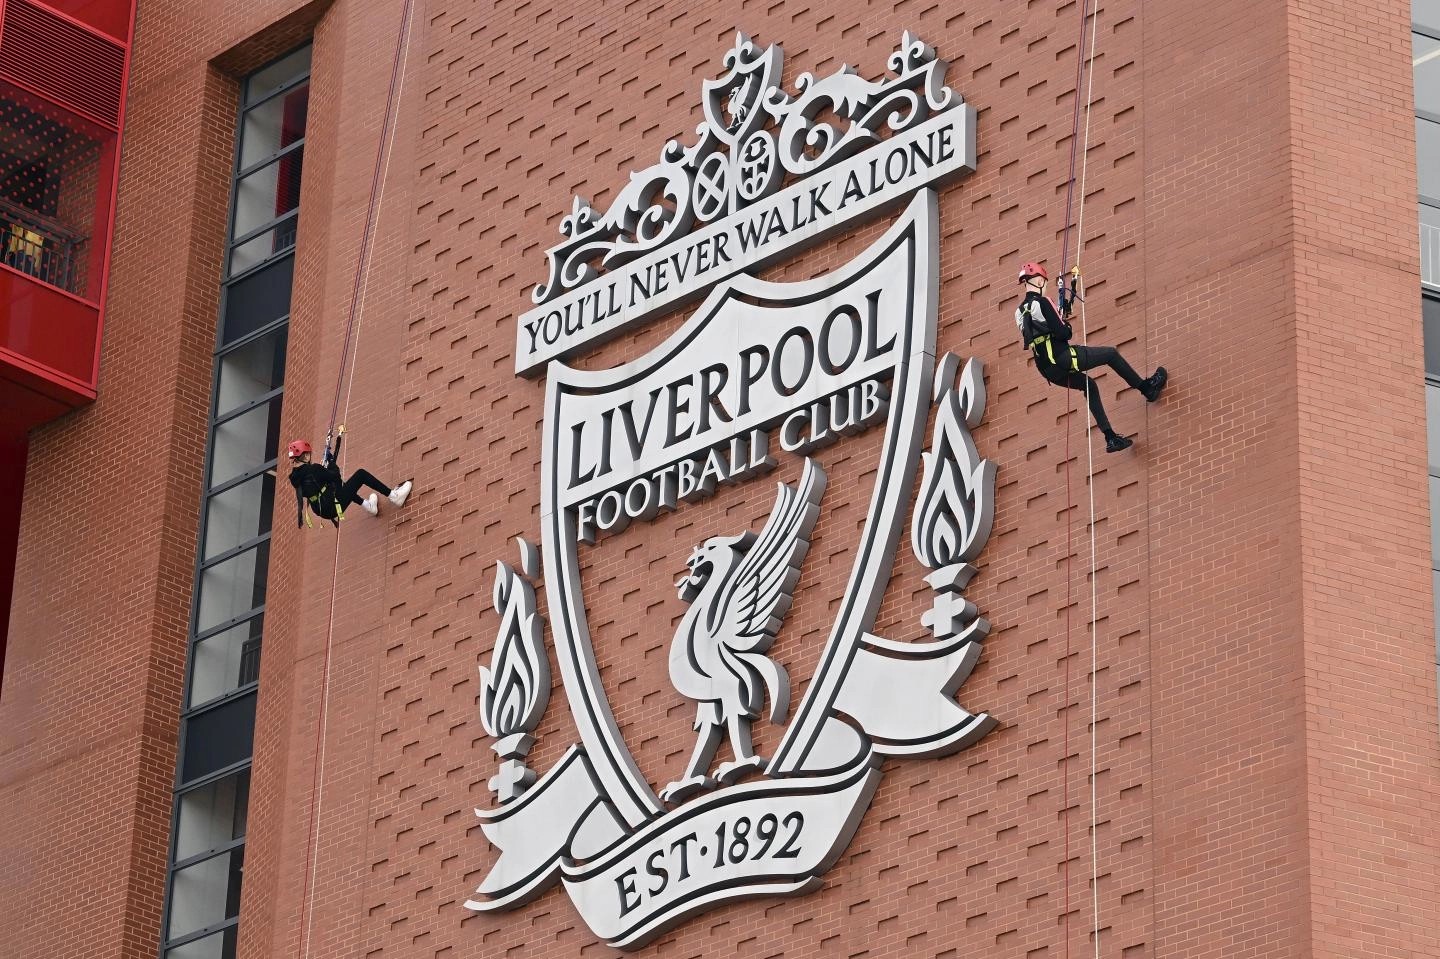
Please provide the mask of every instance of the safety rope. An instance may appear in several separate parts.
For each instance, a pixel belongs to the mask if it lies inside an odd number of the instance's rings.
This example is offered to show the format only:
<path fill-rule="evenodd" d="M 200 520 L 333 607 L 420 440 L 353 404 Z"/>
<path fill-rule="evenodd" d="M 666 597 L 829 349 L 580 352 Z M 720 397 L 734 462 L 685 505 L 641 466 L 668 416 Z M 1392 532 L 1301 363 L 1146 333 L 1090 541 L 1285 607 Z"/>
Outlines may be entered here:
<path fill-rule="evenodd" d="M 385 114 L 382 123 L 375 167 L 372 173 L 370 196 L 352 288 L 352 294 L 339 364 L 340 373 L 337 380 L 327 434 L 335 429 L 340 408 L 341 386 L 348 381 L 353 387 L 353 357 L 351 361 L 351 378 L 345 376 L 345 364 L 351 353 L 352 338 L 368 281 L 369 256 L 372 248 L 373 230 L 378 211 L 377 196 L 383 195 L 383 179 L 388 173 L 388 153 L 392 138 L 397 92 L 403 84 L 404 59 L 408 56 L 408 34 L 414 0 L 405 0 L 399 38 L 393 60 Z M 349 396 L 347 387 L 346 398 L 346 410 L 348 414 Z"/>
<path fill-rule="evenodd" d="M 405 0 L 387 93 L 386 107 L 381 129 L 356 268 L 327 439 L 327 449 L 339 415 L 341 391 L 344 386 L 344 413 L 348 418 L 360 334 L 363 324 L 363 306 L 368 287 L 370 254 L 373 247 L 374 229 L 383 199 L 394 139 L 395 117 L 404 84 L 414 0 Z M 313 899 L 317 879 L 318 844 L 325 782 L 324 770 L 327 739 L 327 719 L 331 688 L 334 624 L 337 601 L 341 530 L 337 528 L 322 671 L 322 694 L 316 733 L 317 749 L 312 780 L 307 837 L 307 854 L 302 890 L 301 917 L 304 929 L 299 955 L 309 958 L 314 919 Z"/>
<path fill-rule="evenodd" d="M 1084 247 L 1084 214 L 1094 73 L 1094 54 L 1098 31 L 1099 10 L 1090 16 L 1090 0 L 1081 0 L 1073 119 L 1060 278 L 1062 284 L 1069 269 L 1070 234 L 1074 223 L 1076 238 L 1076 278 L 1072 278 L 1071 295 L 1075 295 Z M 1100 916 L 1098 892 L 1097 805 L 1096 779 L 1097 759 L 1097 691 L 1098 635 L 1097 554 L 1095 525 L 1093 446 L 1088 416 L 1091 382 L 1087 375 L 1085 388 L 1086 410 L 1081 412 L 1085 423 L 1089 517 L 1091 614 L 1090 619 L 1091 649 L 1090 684 L 1090 836 L 1092 927 L 1095 959 L 1100 958 Z M 1070 516 L 1073 509 L 1070 445 L 1070 425 L 1074 412 L 1074 402 L 1067 391 L 1065 458 L 1067 513 L 1066 633 L 1064 678 L 1062 816 L 1064 855 L 1063 878 L 1065 956 L 1070 955 L 1069 719 L 1072 657 L 1071 627 L 1073 544 Z M 1089 346 L 1085 301 L 1080 299 L 1082 346 Z M 1077 153 L 1080 164 L 1078 218 L 1071 220 L 1075 194 Z M 1081 138 L 1081 112 L 1080 89 L 1083 80 L 1085 87 L 1083 142 Z M 1086 21 L 1090 20 L 1090 36 L 1087 50 Z"/>
<path fill-rule="evenodd" d="M 1087 420 L 1086 438 L 1087 458 L 1087 487 L 1089 511 L 1090 585 L 1091 612 L 1090 617 L 1091 658 L 1090 675 L 1090 828 L 1091 888 L 1093 929 L 1094 959 L 1101 959 L 1101 919 L 1098 891 L 1098 804 L 1096 778 L 1097 774 L 1098 698 L 1098 586 L 1093 441 Z M 1086 67 L 1087 79 L 1084 136 L 1082 147 L 1080 190 L 1076 235 L 1077 239 L 1076 265 L 1077 276 L 1085 245 L 1084 217 L 1094 73 L 1094 59 L 1100 11 L 1098 5 L 1091 19 L 1091 36 L 1089 61 Z M 1082 346 L 1088 346 L 1088 324 L 1085 299 L 1079 300 L 1082 331 Z M 1086 383 L 1087 409 L 1092 383 L 1087 376 Z"/>
<path fill-rule="evenodd" d="M 1063 279 L 1069 264 L 1068 259 L 1071 229 L 1074 222 L 1072 215 L 1076 177 L 1077 148 L 1081 125 L 1080 89 L 1086 65 L 1086 35 L 1085 28 L 1089 15 L 1090 0 L 1082 0 L 1080 7 L 1080 23 L 1075 81 L 1075 100 L 1072 123 L 1071 147 L 1067 183 L 1067 189 L 1060 275 Z M 1083 190 L 1081 201 L 1083 208 Z"/>

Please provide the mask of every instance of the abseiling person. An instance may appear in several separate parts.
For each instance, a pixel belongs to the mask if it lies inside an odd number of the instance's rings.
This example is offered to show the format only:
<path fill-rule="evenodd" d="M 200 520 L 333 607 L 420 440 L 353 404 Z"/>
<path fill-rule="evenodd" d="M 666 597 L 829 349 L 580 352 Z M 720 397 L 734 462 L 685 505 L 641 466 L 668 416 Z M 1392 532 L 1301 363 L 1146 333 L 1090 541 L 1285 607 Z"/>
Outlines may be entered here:
<path fill-rule="evenodd" d="M 336 463 L 344 431 L 343 425 L 338 428 L 334 448 L 327 447 L 321 463 L 312 462 L 313 449 L 306 440 L 298 440 L 288 444 L 287 453 L 291 466 L 289 479 L 297 495 L 297 527 L 312 527 L 311 512 L 338 527 L 347 506 L 357 504 L 372 516 L 379 514 L 378 497 L 384 494 L 395 507 L 403 506 L 412 487 L 411 481 L 407 481 L 392 489 L 366 470 L 359 469 L 347 479 L 343 479 Z M 373 491 L 365 498 L 360 498 L 359 491 L 367 487 Z"/>
<path fill-rule="evenodd" d="M 1073 330 L 1068 320 L 1075 293 L 1073 284 L 1068 298 L 1062 284 L 1060 307 L 1044 294 L 1049 281 L 1047 271 L 1039 263 L 1027 262 L 1020 268 L 1019 281 L 1027 290 L 1014 316 L 1026 348 L 1032 351 L 1038 371 L 1051 383 L 1087 393 L 1090 412 L 1106 438 L 1106 452 L 1117 452 L 1129 448 L 1133 441 L 1114 430 L 1105 412 L 1097 383 L 1085 372 L 1100 366 L 1108 366 L 1150 402 L 1158 401 L 1168 379 L 1167 369 L 1159 366 L 1151 376 L 1142 379 L 1115 347 L 1070 345 Z M 1078 271 L 1073 276 L 1078 283 Z"/>

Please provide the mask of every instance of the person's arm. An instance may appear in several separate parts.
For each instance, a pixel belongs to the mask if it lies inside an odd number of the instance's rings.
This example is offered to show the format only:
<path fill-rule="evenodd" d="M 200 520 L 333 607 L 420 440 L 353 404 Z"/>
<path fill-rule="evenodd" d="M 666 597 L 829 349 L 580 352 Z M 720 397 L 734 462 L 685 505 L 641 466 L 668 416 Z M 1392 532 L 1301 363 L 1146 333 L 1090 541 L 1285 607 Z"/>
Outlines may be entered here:
<path fill-rule="evenodd" d="M 334 440 L 333 447 L 328 445 L 324 457 L 324 461 L 323 465 L 328 469 L 334 468 L 337 462 L 345 429 L 342 424 L 338 429 Z"/>
<path fill-rule="evenodd" d="M 292 471 L 291 478 L 291 482 L 295 489 L 297 500 L 297 528 L 303 528 L 311 525 L 306 507 L 306 503 L 299 483 Z"/>
<path fill-rule="evenodd" d="M 1060 314 L 1067 320 L 1072 315 L 1074 304 L 1077 299 L 1084 300 L 1080 285 L 1081 281 L 1078 265 L 1070 271 L 1068 276 L 1062 277 L 1059 282 L 1059 294 L 1058 305 Z"/>
<path fill-rule="evenodd" d="M 1063 340 L 1068 340 L 1072 334 L 1072 328 L 1066 320 L 1057 310 L 1055 306 L 1048 297 L 1039 297 L 1041 312 L 1044 319 L 1047 333 Z"/>

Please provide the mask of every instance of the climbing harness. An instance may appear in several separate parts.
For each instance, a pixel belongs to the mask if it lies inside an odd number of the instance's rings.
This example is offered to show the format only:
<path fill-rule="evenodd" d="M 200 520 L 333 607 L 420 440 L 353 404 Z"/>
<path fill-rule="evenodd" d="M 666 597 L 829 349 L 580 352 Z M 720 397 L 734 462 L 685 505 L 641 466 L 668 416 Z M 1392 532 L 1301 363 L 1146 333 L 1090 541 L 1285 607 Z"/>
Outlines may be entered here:
<path fill-rule="evenodd" d="M 1043 334 L 1032 338 L 1031 343 L 1031 348 L 1038 360 L 1040 347 L 1044 347 L 1047 360 L 1052 367 L 1059 365 L 1056 360 L 1053 340 L 1051 334 Z M 1075 347 L 1067 347 L 1069 356 L 1069 372 L 1079 372 L 1079 362 Z"/>
<path fill-rule="evenodd" d="M 1023 345 L 1032 352 L 1039 367 L 1041 363 L 1041 349 L 1044 348 L 1044 356 L 1051 368 L 1058 367 L 1056 358 L 1053 334 L 1047 333 L 1034 333 L 1035 328 L 1043 328 L 1043 312 L 1039 321 L 1036 317 L 1036 310 L 1043 310 L 1038 300 L 1029 299 L 1027 293 L 1027 298 L 1017 309 L 1017 325 L 1020 331 Z M 1068 372 L 1078 371 L 1079 367 L 1077 353 L 1073 347 L 1061 347 L 1069 350 Z"/>
<path fill-rule="evenodd" d="M 1080 264 L 1084 248 L 1084 212 L 1093 86 L 1094 47 L 1098 36 L 1099 10 L 1090 15 L 1090 0 L 1081 0 L 1076 74 L 1075 97 L 1061 262 L 1060 296 L 1063 307 L 1077 297 L 1080 304 L 1082 345 L 1088 345 L 1088 326 L 1083 295 L 1079 294 Z M 1090 829 L 1092 932 L 1095 959 L 1101 956 L 1101 923 L 1098 890 L 1097 799 L 1096 781 L 1097 737 L 1098 597 L 1096 579 L 1097 557 L 1095 524 L 1093 447 L 1088 422 L 1085 430 L 1087 453 L 1087 482 L 1089 517 L 1091 614 L 1090 717 Z M 1064 921 L 1065 955 L 1070 955 L 1070 939 L 1069 720 L 1071 677 L 1071 628 L 1073 542 L 1069 518 L 1072 512 L 1070 438 L 1074 408 L 1073 399 L 1067 401 L 1065 456 L 1067 507 L 1066 637 L 1064 677 L 1062 815 L 1064 839 Z M 1078 218 L 1073 222 L 1077 239 L 1076 262 L 1072 273 L 1069 266 L 1072 203 L 1075 196 L 1077 149 L 1080 161 Z M 1086 88 L 1082 142 L 1080 88 L 1083 80 Z M 1087 376 L 1085 393 L 1088 406 L 1092 384 Z M 1068 291 L 1063 282 L 1068 271 L 1073 278 Z M 1090 35 L 1087 49 L 1086 20 L 1090 20 Z M 1053 362 L 1053 351 L 1047 339 L 1047 354 Z"/>
<path fill-rule="evenodd" d="M 344 398 L 344 412 L 348 415 L 365 297 L 368 287 L 370 255 L 373 247 L 374 229 L 386 182 L 394 137 L 395 117 L 404 82 L 409 46 L 414 0 L 405 0 L 395 50 L 364 225 L 361 237 L 335 392 L 326 439 L 327 455 L 341 409 L 342 386 Z M 324 771 L 327 731 L 326 725 L 331 687 L 333 639 L 339 564 L 340 538 L 337 534 L 330 592 L 330 603 L 322 668 L 322 693 L 316 733 L 317 747 L 312 783 L 307 838 L 307 853 L 302 892 L 301 915 L 303 930 L 298 954 L 308 959 L 314 920 L 314 897 L 319 834 L 325 782 Z M 336 508 L 343 519 L 343 509 Z"/>
<path fill-rule="evenodd" d="M 318 493 L 306 498 L 308 509 L 305 516 L 305 523 L 308 528 L 313 528 L 310 518 L 310 511 L 321 518 L 330 519 L 337 527 L 344 518 L 344 508 L 334 493 L 330 491 L 329 484 L 321 485 Z M 327 501 L 334 509 L 335 517 L 325 517 Z"/>
<path fill-rule="evenodd" d="M 298 485 L 301 496 L 303 520 L 306 528 L 314 528 L 311 518 L 311 513 L 323 519 L 329 519 L 337 528 L 344 519 L 344 503 L 338 494 L 344 483 L 337 480 L 333 491 L 330 483 L 321 483 L 317 486 L 313 478 L 313 471 L 308 471 Z M 332 469 L 339 449 L 332 451 L 332 442 L 337 433 L 329 431 L 326 437 L 321 465 L 326 473 L 338 474 L 338 469 Z M 300 468 L 293 462 L 300 456 L 313 453 L 313 449 L 307 441 L 297 440 L 288 445 L 287 454 L 291 462 L 292 470 Z M 342 424 L 337 432 L 343 437 L 344 429 Z"/>

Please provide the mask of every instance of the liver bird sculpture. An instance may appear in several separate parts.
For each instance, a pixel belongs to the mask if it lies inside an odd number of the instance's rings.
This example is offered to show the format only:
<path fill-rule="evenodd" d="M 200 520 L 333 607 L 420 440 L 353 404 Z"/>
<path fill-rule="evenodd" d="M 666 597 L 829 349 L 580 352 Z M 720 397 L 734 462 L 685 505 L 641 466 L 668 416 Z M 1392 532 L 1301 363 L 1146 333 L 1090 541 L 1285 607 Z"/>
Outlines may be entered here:
<path fill-rule="evenodd" d="M 789 706 L 789 679 L 786 670 L 766 656 L 789 607 L 825 486 L 824 470 L 808 457 L 797 487 L 779 483 L 774 508 L 759 536 L 750 531 L 727 537 L 713 537 L 696 547 L 687 561 L 688 574 L 676 583 L 681 598 L 691 604 L 673 638 L 669 660 L 670 681 L 681 694 L 697 702 L 697 742 L 684 776 L 661 791 L 661 799 L 671 804 L 720 783 L 731 783 L 764 766 L 765 760 L 754 754 L 750 728 L 769 692 L 771 722 L 783 720 Z M 722 736 L 722 725 L 728 733 L 735 758 L 720 765 L 714 779 L 708 774 Z"/>

